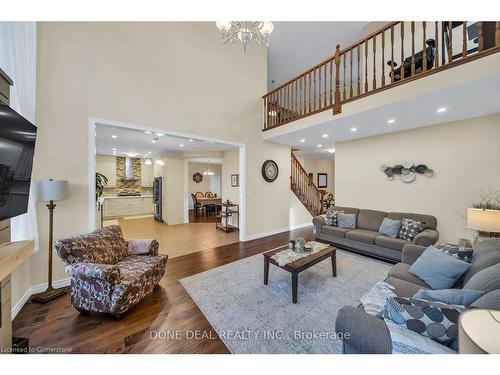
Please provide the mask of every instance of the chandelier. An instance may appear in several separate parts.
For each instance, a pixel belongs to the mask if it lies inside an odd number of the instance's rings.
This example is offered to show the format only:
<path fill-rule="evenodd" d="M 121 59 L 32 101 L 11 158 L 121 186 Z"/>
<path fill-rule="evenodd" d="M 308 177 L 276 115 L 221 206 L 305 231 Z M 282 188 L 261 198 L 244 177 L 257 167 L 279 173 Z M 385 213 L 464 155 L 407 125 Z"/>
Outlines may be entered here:
<path fill-rule="evenodd" d="M 243 43 L 244 53 L 250 40 L 254 39 L 258 45 L 263 45 L 268 48 L 269 44 L 269 37 L 274 28 L 272 22 L 266 21 L 265 22 L 259 21 L 217 21 L 216 25 L 221 33 L 221 40 L 223 44 L 230 42 L 234 44 L 238 41 Z"/>
<path fill-rule="evenodd" d="M 213 176 L 214 174 L 214 173 L 210 168 L 210 160 L 208 160 L 207 163 L 207 168 L 203 171 L 203 175 Z"/>

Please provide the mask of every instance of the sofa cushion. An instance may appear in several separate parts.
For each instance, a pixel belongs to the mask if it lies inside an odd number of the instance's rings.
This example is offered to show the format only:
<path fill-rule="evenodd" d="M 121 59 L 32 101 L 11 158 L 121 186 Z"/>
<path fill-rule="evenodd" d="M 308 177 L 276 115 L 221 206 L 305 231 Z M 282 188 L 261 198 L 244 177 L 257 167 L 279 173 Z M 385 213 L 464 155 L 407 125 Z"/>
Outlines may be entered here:
<path fill-rule="evenodd" d="M 395 212 L 391 212 L 386 214 L 389 219 L 400 220 L 406 218 L 424 223 L 424 229 L 437 229 L 437 220 L 434 216 L 422 214 L 408 213 Z"/>
<path fill-rule="evenodd" d="M 375 243 L 376 245 L 389 248 L 402 251 L 404 246 L 405 245 L 411 243 L 411 242 L 398 238 L 393 238 L 382 235 L 377 235 L 375 239 Z"/>
<path fill-rule="evenodd" d="M 348 207 L 335 206 L 334 209 L 337 211 L 341 211 L 344 213 L 349 214 L 353 214 L 356 216 L 356 220 L 357 218 L 360 210 L 358 208 Z"/>
<path fill-rule="evenodd" d="M 459 315 L 466 310 L 464 306 L 443 304 L 439 302 L 422 300 L 410 298 L 395 297 L 387 300 L 383 314 L 384 318 L 415 332 L 432 339 L 445 345 L 450 343 L 458 338 L 458 323 Z"/>
<path fill-rule="evenodd" d="M 409 272 L 423 280 L 433 289 L 447 289 L 453 287 L 457 281 L 471 266 L 470 264 L 457 259 L 441 251 L 433 246 L 429 246 L 417 260 L 410 267 Z M 480 290 L 480 288 L 469 287 L 468 289 L 473 289 Z"/>
<path fill-rule="evenodd" d="M 420 289 L 412 298 L 434 301 L 440 302 L 448 304 L 463 305 L 469 305 L 475 301 L 485 293 L 483 291 L 463 289 L 448 289 L 436 290 Z"/>
<path fill-rule="evenodd" d="M 357 228 L 362 229 L 373 231 L 378 231 L 381 225 L 383 220 L 386 216 L 386 213 L 382 211 L 371 210 L 365 209 L 361 209 L 358 216 L 357 223 Z"/>
<path fill-rule="evenodd" d="M 421 279 L 414 275 L 409 272 L 411 266 L 407 264 L 402 263 L 398 263 L 392 267 L 389 272 L 388 276 L 406 281 L 420 287 L 429 288 L 430 290 L 430 286 Z M 413 293 L 415 293 L 419 290 L 417 290 Z M 414 294 L 410 295 L 413 296 Z"/>
<path fill-rule="evenodd" d="M 339 211 L 334 209 L 330 209 L 325 213 L 324 217 L 326 225 L 333 226 L 338 226 L 337 214 L 339 213 L 343 213 L 343 211 Z"/>
<path fill-rule="evenodd" d="M 471 306 L 482 309 L 485 309 L 500 310 L 500 289 L 498 289 L 487 293 L 482 296 L 474 302 L 471 305 Z"/>
<path fill-rule="evenodd" d="M 326 234 L 338 237 L 345 238 L 345 234 L 351 229 L 340 228 L 332 226 L 328 226 L 326 225 L 324 226 L 323 226 L 321 231 Z"/>
<path fill-rule="evenodd" d="M 484 269 L 478 272 L 468 280 L 468 282 L 464 284 L 464 289 L 468 289 L 481 290 L 487 293 L 500 288 L 500 263 Z"/>
<path fill-rule="evenodd" d="M 379 231 L 378 229 L 379 234 L 392 238 L 397 238 L 401 227 L 401 220 L 395 220 L 387 218 L 384 218 L 380 226 Z"/>
<path fill-rule="evenodd" d="M 473 248 L 474 249 L 471 263 L 471 267 L 465 275 L 464 274 L 463 283 L 465 284 L 477 273 L 487 268 L 496 264 L 500 263 L 500 247 L 499 242 L 495 239 L 486 239 L 474 245 Z"/>
<path fill-rule="evenodd" d="M 360 229 L 354 229 L 348 231 L 345 236 L 348 239 L 352 240 L 371 244 L 375 244 L 375 237 L 378 236 L 378 232 Z"/>
<path fill-rule="evenodd" d="M 337 215 L 337 223 L 339 228 L 351 229 L 355 229 L 356 227 L 356 218 L 355 214 L 351 214 L 339 213 Z"/>
<path fill-rule="evenodd" d="M 405 218 L 403 219 L 402 219 L 400 231 L 398 237 L 404 239 L 408 241 L 413 241 L 414 238 L 421 232 L 425 229 L 424 224 L 421 222 L 406 218 Z"/>
<path fill-rule="evenodd" d="M 469 247 L 461 246 L 453 244 L 444 243 L 442 244 L 436 245 L 436 247 L 449 255 L 466 262 L 471 264 L 473 253 L 473 248 Z"/>
<path fill-rule="evenodd" d="M 425 287 L 406 281 L 402 279 L 390 276 L 384 281 L 394 287 L 394 292 L 397 296 L 409 298 L 414 296 L 417 292 Z"/>

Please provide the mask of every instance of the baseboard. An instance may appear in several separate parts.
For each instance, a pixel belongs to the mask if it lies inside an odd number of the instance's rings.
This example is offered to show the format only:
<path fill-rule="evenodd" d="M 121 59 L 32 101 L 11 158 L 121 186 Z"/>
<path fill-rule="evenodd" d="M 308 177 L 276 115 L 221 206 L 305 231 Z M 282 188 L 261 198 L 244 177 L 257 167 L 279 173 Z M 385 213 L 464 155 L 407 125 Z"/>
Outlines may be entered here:
<path fill-rule="evenodd" d="M 12 307 L 11 314 L 12 320 L 14 319 L 22 308 L 29 300 L 31 296 L 35 294 L 40 293 L 46 290 L 48 286 L 48 283 L 43 283 L 41 284 L 35 285 L 29 288 L 24 294 L 18 302 Z M 70 278 L 64 278 L 66 279 L 57 280 L 53 282 L 53 286 L 56 288 L 66 287 L 70 285 Z"/>
<path fill-rule="evenodd" d="M 306 223 L 305 223 L 297 225 L 286 227 L 281 228 L 269 231 L 256 234 L 248 236 L 246 236 L 244 242 L 249 241 L 281 233 L 297 229 L 308 227 L 314 225 L 310 222 Z"/>

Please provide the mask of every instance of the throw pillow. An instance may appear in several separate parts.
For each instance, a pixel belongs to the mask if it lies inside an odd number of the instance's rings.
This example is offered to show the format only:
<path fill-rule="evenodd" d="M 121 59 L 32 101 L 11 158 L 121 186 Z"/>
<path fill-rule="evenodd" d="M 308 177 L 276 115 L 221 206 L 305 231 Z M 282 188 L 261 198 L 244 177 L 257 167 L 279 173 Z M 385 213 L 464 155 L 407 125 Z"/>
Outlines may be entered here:
<path fill-rule="evenodd" d="M 413 298 L 440 302 L 448 304 L 461 305 L 469 305 L 476 301 L 480 297 L 485 293 L 479 290 L 453 289 L 434 290 L 420 289 L 413 297 Z"/>
<path fill-rule="evenodd" d="M 410 273 L 418 277 L 424 281 L 433 289 L 448 289 L 453 287 L 457 281 L 472 265 L 448 255 L 435 247 L 431 245 L 417 259 L 409 269 Z M 467 288 L 470 289 L 477 289 L 475 288 Z"/>
<path fill-rule="evenodd" d="M 360 298 L 360 301 L 363 306 L 363 310 L 368 314 L 375 316 L 379 316 L 384 309 L 387 299 L 391 297 L 396 297 L 396 294 L 394 292 L 395 287 L 385 282 L 378 282 L 372 287 L 370 291 Z"/>
<path fill-rule="evenodd" d="M 408 241 L 413 241 L 414 238 L 421 232 L 425 229 L 424 224 L 424 223 L 410 219 L 406 218 L 403 218 L 401 224 L 401 228 L 399 232 L 399 238 L 401 238 Z"/>
<path fill-rule="evenodd" d="M 398 235 L 400 231 L 402 221 L 400 220 L 395 220 L 387 218 L 384 218 L 382 223 L 379 229 L 379 234 L 387 236 L 393 238 L 397 238 Z"/>
<path fill-rule="evenodd" d="M 356 219 L 355 214 L 354 214 L 337 213 L 337 223 L 339 228 L 348 229 L 355 229 L 356 227 Z"/>
<path fill-rule="evenodd" d="M 339 213 L 343 213 L 343 211 L 340 211 L 328 210 L 325 215 L 325 221 L 326 225 L 333 226 L 338 226 L 337 215 Z"/>
<path fill-rule="evenodd" d="M 444 243 L 446 244 L 440 244 L 436 246 L 436 247 L 449 255 L 466 262 L 470 264 L 472 260 L 473 248 L 471 247 L 467 247 L 450 244 Z"/>
<path fill-rule="evenodd" d="M 465 310 L 465 306 L 443 304 L 443 303 L 410 298 L 395 297 L 388 299 L 383 312 L 383 317 L 397 324 L 443 344 L 448 345 L 458 338 L 458 319 L 460 314 Z"/>

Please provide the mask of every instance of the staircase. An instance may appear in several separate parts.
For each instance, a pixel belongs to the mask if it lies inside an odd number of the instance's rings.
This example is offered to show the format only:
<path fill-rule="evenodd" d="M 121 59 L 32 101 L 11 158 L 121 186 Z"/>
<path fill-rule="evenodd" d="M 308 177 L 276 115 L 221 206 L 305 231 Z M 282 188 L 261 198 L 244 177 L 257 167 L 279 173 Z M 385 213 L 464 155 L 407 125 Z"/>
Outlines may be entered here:
<path fill-rule="evenodd" d="M 323 206 L 322 202 L 323 194 L 316 186 L 296 157 L 292 151 L 291 156 L 291 189 L 298 198 L 303 204 L 312 216 L 316 216 L 323 213 Z"/>

